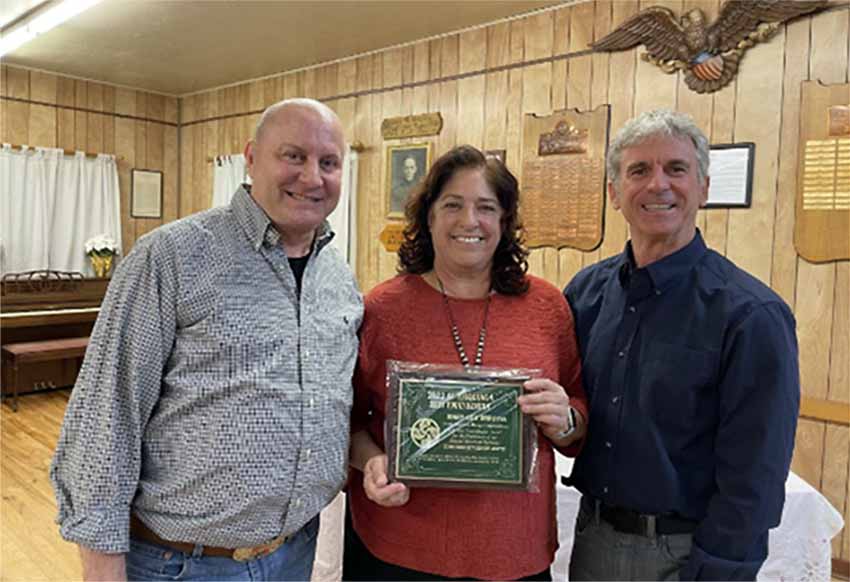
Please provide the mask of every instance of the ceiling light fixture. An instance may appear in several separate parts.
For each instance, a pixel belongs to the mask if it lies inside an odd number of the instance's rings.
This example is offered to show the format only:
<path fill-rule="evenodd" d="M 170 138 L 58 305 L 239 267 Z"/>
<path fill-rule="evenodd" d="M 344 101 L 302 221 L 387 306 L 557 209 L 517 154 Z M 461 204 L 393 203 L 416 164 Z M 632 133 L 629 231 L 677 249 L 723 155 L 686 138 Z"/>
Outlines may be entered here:
<path fill-rule="evenodd" d="M 45 8 L 34 12 L 23 20 L 8 27 L 0 33 L 0 57 L 18 48 L 24 44 L 100 2 L 102 0 L 62 0 L 62 1 L 50 4 Z"/>

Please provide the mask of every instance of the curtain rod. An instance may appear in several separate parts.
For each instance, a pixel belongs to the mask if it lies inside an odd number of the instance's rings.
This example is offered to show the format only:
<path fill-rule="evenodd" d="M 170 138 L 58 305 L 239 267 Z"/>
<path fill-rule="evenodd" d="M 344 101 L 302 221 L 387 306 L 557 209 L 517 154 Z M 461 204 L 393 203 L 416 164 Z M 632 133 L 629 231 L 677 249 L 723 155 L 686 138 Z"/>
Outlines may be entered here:
<path fill-rule="evenodd" d="M 35 149 L 36 146 L 29 146 L 13 144 L 9 144 L 11 149 L 23 150 L 24 148 L 29 149 Z M 77 152 L 77 150 L 63 149 L 62 150 L 65 155 L 74 156 Z M 89 152 L 83 152 L 85 157 L 94 158 L 101 154 Z M 116 161 L 122 161 L 124 160 L 123 156 L 120 156 L 112 154 L 107 155 L 114 155 Z M 58 149 L 56 148 L 49 148 L 52 149 Z M 36 147 L 42 147 L 41 145 Z"/>
<path fill-rule="evenodd" d="M 367 148 L 361 141 L 357 140 L 350 144 L 350 148 L 354 151 L 358 153 L 364 152 Z M 222 156 L 217 156 L 213 157 L 207 157 L 206 160 L 207 163 L 214 163 L 218 157 L 224 157 Z M 238 155 L 236 154 L 228 154 L 231 155 Z"/>

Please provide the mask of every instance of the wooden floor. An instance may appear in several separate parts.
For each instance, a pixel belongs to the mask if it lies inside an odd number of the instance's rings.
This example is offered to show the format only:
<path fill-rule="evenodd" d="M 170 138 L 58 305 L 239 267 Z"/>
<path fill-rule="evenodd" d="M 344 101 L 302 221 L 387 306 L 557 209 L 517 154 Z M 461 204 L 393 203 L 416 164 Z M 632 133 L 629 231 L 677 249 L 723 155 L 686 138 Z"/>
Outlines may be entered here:
<path fill-rule="evenodd" d="M 58 436 L 70 390 L 65 390 L 20 397 L 18 410 L 15 414 L 5 402 L 0 408 L 0 532 L 0 581 L 64 581 L 81 579 L 81 571 L 76 546 L 61 540 L 55 522 L 56 506 L 48 475 L 49 465 Z"/>

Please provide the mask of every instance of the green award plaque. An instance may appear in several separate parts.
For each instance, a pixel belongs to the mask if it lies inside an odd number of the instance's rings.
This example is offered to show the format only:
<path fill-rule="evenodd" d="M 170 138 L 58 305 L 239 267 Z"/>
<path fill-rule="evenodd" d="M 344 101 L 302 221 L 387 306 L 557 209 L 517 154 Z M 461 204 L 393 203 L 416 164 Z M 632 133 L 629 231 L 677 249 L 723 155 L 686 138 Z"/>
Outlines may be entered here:
<path fill-rule="evenodd" d="M 529 438 L 527 419 L 518 408 L 517 399 L 523 392 L 523 381 L 529 377 L 492 378 L 460 373 L 441 375 L 430 374 L 400 375 L 391 387 L 387 442 L 391 478 L 412 485 L 468 487 L 526 488 L 529 463 L 527 448 Z"/>

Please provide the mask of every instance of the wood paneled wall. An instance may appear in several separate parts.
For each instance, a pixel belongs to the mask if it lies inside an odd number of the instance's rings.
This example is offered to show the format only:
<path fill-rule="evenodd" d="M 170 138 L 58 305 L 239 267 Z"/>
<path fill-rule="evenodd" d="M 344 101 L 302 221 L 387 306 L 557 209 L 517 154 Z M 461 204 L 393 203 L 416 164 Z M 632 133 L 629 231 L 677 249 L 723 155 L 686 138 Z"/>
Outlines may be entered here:
<path fill-rule="evenodd" d="M 386 117 L 440 111 L 444 120 L 443 131 L 433 139 L 436 156 L 457 144 L 468 143 L 487 149 L 507 149 L 507 164 L 518 173 L 523 113 L 545 113 L 566 107 L 587 110 L 610 102 L 612 132 L 638 112 L 661 106 L 679 109 L 692 115 L 715 143 L 750 141 L 757 143 L 752 208 L 702 210 L 697 218 L 708 244 L 772 287 L 794 308 L 798 323 L 804 396 L 841 403 L 850 403 L 850 263 L 811 264 L 797 257 L 793 242 L 801 80 L 818 79 L 827 84 L 848 82 L 850 10 L 845 4 L 826 13 L 791 23 L 769 42 L 751 49 L 744 57 L 737 80 L 716 94 L 699 95 L 686 88 L 681 75 L 666 75 L 637 56 L 643 49 L 607 54 L 586 54 L 587 44 L 647 5 L 665 5 L 677 12 L 699 6 L 712 18 L 718 13 L 720 0 L 594 1 L 582 3 L 458 34 L 183 99 L 181 139 L 182 215 L 208 207 L 211 194 L 211 170 L 207 156 L 241 152 L 261 109 L 279 99 L 303 95 L 325 100 L 341 116 L 350 140 L 360 140 L 369 148 L 360 156 L 357 274 L 364 292 L 395 273 L 396 258 L 382 249 L 377 238 L 386 221 L 385 158 L 379 123 Z M 793 469 L 830 499 L 848 521 L 850 427 L 845 424 L 801 417 Z M 621 250 L 629 234 L 622 216 L 608 207 L 605 214 L 605 236 L 600 248 L 592 252 L 545 249 L 532 252 L 530 270 L 561 287 L 582 267 Z M 850 558 L 850 535 L 840 535 L 834 542 L 835 557 Z M 562 55 L 568 57 L 524 66 L 525 62 Z"/>
<path fill-rule="evenodd" d="M 179 99 L 3 65 L 0 69 L 0 141 L 17 145 L 53 147 L 97 153 L 115 154 L 118 158 L 122 219 L 122 242 L 126 254 L 140 235 L 178 217 L 178 133 Z M 163 171 L 163 219 L 135 218 L 130 217 L 130 171 L 134 168 Z"/>
<path fill-rule="evenodd" d="M 769 285 L 791 305 L 798 321 L 803 395 L 808 404 L 799 424 L 793 470 L 824 493 L 850 523 L 850 428 L 842 417 L 850 403 L 850 262 L 811 264 L 797 257 L 793 244 L 801 80 L 846 83 L 850 74 L 850 7 L 842 0 L 831 11 L 798 20 L 781 29 L 771 41 L 751 49 L 743 59 L 737 80 L 715 94 L 699 95 L 687 89 L 680 75 L 666 75 L 638 57 L 643 49 L 607 54 L 587 54 L 587 46 L 643 7 L 662 4 L 678 12 L 699 6 L 712 19 L 719 11 L 720 0 L 591 1 L 307 70 L 186 97 L 180 100 L 179 157 L 176 106 L 174 99 L 8 68 L 2 69 L 2 94 L 32 102 L 2 100 L 2 141 L 102 151 L 125 157 L 121 166 L 125 248 L 161 221 L 130 220 L 127 206 L 129 166 L 163 169 L 166 175 L 165 221 L 208 208 L 212 195 L 212 167 L 207 157 L 242 152 L 262 108 L 286 97 L 305 96 L 324 100 L 339 113 L 350 141 L 360 140 L 368 149 L 360 156 L 357 274 L 364 292 L 395 273 L 396 257 L 384 251 L 377 239 L 386 221 L 385 158 L 379 124 L 385 117 L 439 111 L 445 120 L 441 135 L 432 138 L 436 156 L 463 142 L 487 149 L 507 149 L 507 165 L 519 173 L 522 115 L 570 107 L 586 110 L 610 103 L 612 132 L 637 113 L 663 105 L 690 113 L 715 143 L 750 141 L 757 143 L 752 208 L 701 210 L 697 221 L 709 245 Z M 606 207 L 604 240 L 596 251 L 539 249 L 530 256 L 531 271 L 562 287 L 581 268 L 622 250 L 629 231 L 620 214 Z M 843 533 L 833 540 L 833 556 L 850 560 L 850 535 Z M 824 403 L 835 412 L 832 422 L 818 418 Z M 177 161 L 181 188 L 177 193 Z"/>

